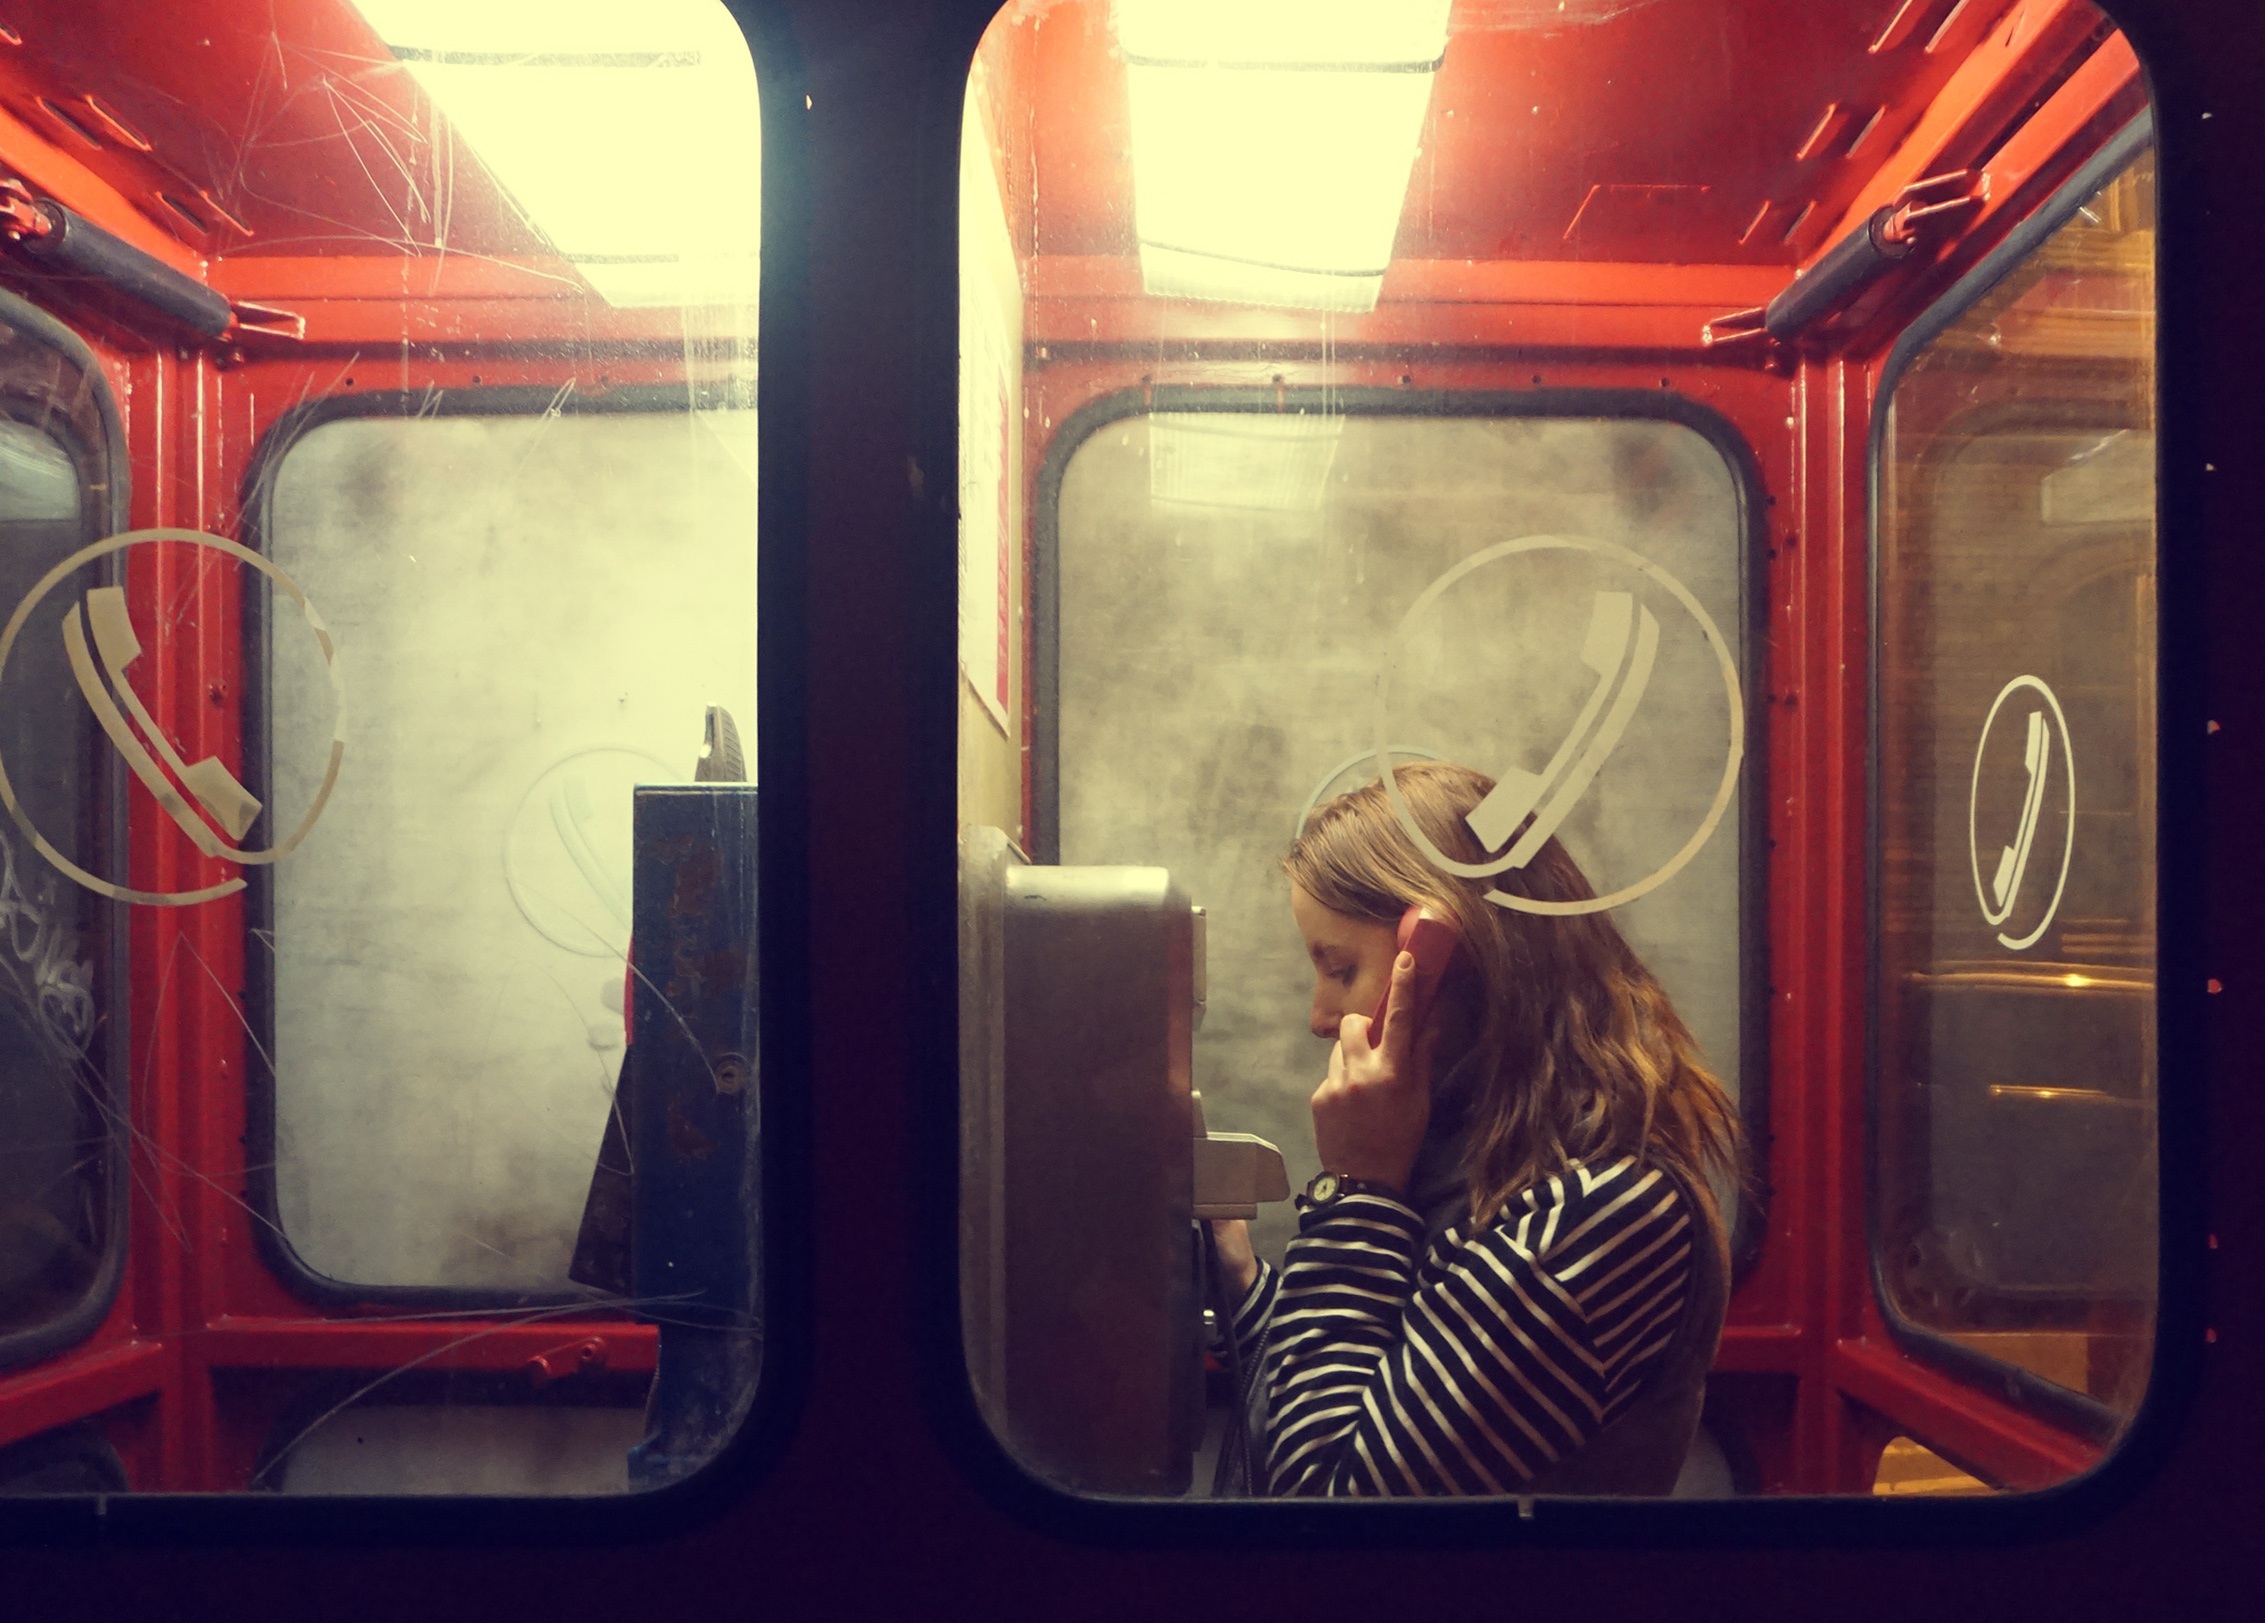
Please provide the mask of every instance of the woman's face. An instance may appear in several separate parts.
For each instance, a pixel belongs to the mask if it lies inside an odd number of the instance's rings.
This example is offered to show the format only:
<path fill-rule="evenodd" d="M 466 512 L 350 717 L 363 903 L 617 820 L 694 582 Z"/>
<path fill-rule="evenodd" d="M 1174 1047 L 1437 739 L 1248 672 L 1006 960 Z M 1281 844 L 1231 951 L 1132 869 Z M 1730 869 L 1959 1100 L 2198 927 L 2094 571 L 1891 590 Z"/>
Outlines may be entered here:
<path fill-rule="evenodd" d="M 1358 918 L 1330 911 L 1293 883 L 1292 910 L 1316 974 L 1309 1026 L 1315 1036 L 1336 1040 L 1343 1017 L 1348 1014 L 1373 1015 L 1386 992 L 1397 953 L 1397 929 L 1394 923 Z"/>

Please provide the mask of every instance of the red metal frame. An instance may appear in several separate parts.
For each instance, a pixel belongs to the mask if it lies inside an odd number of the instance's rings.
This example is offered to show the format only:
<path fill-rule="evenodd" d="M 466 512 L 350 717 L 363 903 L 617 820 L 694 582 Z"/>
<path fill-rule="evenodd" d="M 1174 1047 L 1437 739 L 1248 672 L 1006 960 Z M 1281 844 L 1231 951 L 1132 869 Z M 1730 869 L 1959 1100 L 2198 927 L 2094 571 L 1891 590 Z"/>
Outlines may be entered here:
<path fill-rule="evenodd" d="M 1734 1296 L 1716 1368 L 1772 1492 L 1861 1493 L 1871 1488 L 1884 1445 L 1900 1431 L 1990 1481 L 2019 1490 L 2065 1481 L 2098 1462 L 2099 1446 L 1900 1350 L 1874 1299 L 1866 1208 L 1866 807 L 1868 626 L 1867 445 L 1884 352 L 1905 324 L 2145 103 L 2136 60 L 2119 34 L 2097 42 L 2089 7 L 2060 0 L 2001 14 L 1973 5 L 1934 20 L 1932 39 L 1957 48 L 1955 68 L 1922 83 L 1840 211 L 1792 232 L 1805 264 L 1912 182 L 1973 163 L 1982 202 L 1934 221 L 1909 271 L 1840 316 L 1814 355 L 1758 344 L 1709 349 L 1700 336 L 1712 316 L 1766 303 L 1789 279 L 1783 264 L 1701 260 L 1675 239 L 1652 245 L 1660 262 L 1396 258 L 1373 313 L 1335 316 L 1145 298 L 1130 241 L 1123 164 L 1104 161 L 1109 141 L 1123 142 L 1121 97 L 1090 31 L 1047 40 L 995 27 L 981 57 L 1003 103 L 1036 104 L 1028 126 L 993 127 L 993 157 L 1009 178 L 1045 166 L 1034 210 L 1007 187 L 1025 288 L 1026 512 L 1055 430 L 1091 400 L 1141 386 L 1408 388 L 1477 392 L 1527 388 L 1670 389 L 1722 413 L 1751 445 L 1766 498 L 1768 627 L 1760 653 L 1767 712 L 1771 1102 L 1768 1226 L 1757 1263 Z"/>

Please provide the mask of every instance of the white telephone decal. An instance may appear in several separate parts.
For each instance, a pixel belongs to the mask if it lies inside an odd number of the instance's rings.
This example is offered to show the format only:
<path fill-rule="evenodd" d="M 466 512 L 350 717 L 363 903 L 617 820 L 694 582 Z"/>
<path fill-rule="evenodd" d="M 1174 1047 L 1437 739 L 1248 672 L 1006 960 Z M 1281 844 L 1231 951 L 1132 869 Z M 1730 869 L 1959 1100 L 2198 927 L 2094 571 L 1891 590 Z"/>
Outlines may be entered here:
<path fill-rule="evenodd" d="M 2027 782 L 2014 844 L 2003 848 L 1991 883 L 1997 914 L 1985 918 L 1992 926 L 2003 922 L 2018 895 L 2032 846 L 2043 799 L 2050 756 L 2050 737 L 2042 710 L 2031 710 L 2028 715 L 2024 758 Z"/>
<path fill-rule="evenodd" d="M 1492 791 L 1465 818 L 1467 824 L 1489 852 L 1508 842 L 1531 813 L 1532 822 L 1500 861 L 1488 864 L 1488 871 L 1522 868 L 1554 833 L 1585 792 L 1622 737 L 1649 683 L 1656 657 L 1660 627 L 1651 612 L 1636 603 L 1631 593 L 1599 590 L 1595 595 L 1591 623 L 1580 657 L 1600 677 L 1544 771 L 1536 774 L 1515 767 L 1504 770 Z"/>
<path fill-rule="evenodd" d="M 1643 878 L 1597 895 L 1564 901 L 1530 897 L 1497 887 L 1486 891 L 1485 900 L 1504 909 L 1544 916 L 1572 916 L 1609 911 L 1648 894 L 1678 874 L 1714 835 L 1736 792 L 1745 750 L 1745 704 L 1735 656 L 1715 620 L 1690 589 L 1655 561 L 1616 542 L 1581 536 L 1535 534 L 1498 542 L 1467 555 L 1432 581 L 1404 611 L 1377 679 L 1372 760 L 1396 819 L 1416 851 L 1439 872 L 1462 879 L 1484 879 L 1528 862 L 1559 829 L 1624 735 L 1652 677 L 1660 639 L 1660 624 L 1631 592 L 1596 591 L 1581 658 L 1599 676 L 1566 737 L 1542 772 L 1508 771 L 1466 821 L 1476 837 L 1501 855 L 1467 863 L 1449 855 L 1424 831 L 1386 762 L 1407 751 L 1394 744 L 1392 694 L 1405 653 L 1433 605 L 1474 572 L 1537 553 L 1573 553 L 1643 577 L 1645 595 L 1660 603 L 1673 599 L 1703 637 L 1722 683 L 1725 732 L 1723 765 L 1710 802 L 1676 852 Z"/>
<path fill-rule="evenodd" d="M 101 726 L 137 776 L 202 853 L 216 857 L 235 857 L 238 852 L 193 811 L 174 784 L 176 778 L 232 842 L 241 840 L 262 806 L 216 758 L 208 756 L 192 764 L 185 763 L 132 688 L 125 670 L 142 652 L 120 587 L 90 589 L 83 607 L 75 604 L 62 620 L 62 639 L 78 686 Z M 115 703 L 88 650 L 87 624 L 118 696 Z M 148 740 L 148 748 L 136 734 L 135 725 Z M 132 722 L 119 710 L 121 701 Z"/>
<path fill-rule="evenodd" d="M 595 814 L 588 788 L 580 775 L 568 775 L 552 786 L 548 801 L 552 824 L 571 861 L 603 905 L 625 933 L 632 923 L 630 898 L 621 879 L 600 856 L 588 830 Z"/>
<path fill-rule="evenodd" d="M 143 652 L 120 587 L 92 588 L 60 618 L 60 636 L 80 693 L 114 748 L 200 852 L 240 868 L 276 864 L 294 852 L 320 819 L 338 782 L 345 750 L 347 702 L 336 642 L 302 587 L 273 561 L 236 541 L 189 528 L 157 527 L 114 534 L 80 549 L 50 567 L 0 624 L 0 673 L 39 606 L 78 571 L 101 559 L 155 543 L 197 548 L 208 563 L 215 553 L 258 575 L 299 610 L 321 658 L 333 705 L 331 733 L 323 773 L 296 825 L 261 849 L 240 843 L 265 808 L 214 756 L 186 763 L 142 703 L 126 673 Z M 36 827 L 0 763 L 0 807 L 30 839 L 34 849 L 57 871 L 90 891 L 133 906 L 192 907 L 243 891 L 248 881 L 240 874 L 179 890 L 146 890 L 113 881 L 78 864 Z"/>

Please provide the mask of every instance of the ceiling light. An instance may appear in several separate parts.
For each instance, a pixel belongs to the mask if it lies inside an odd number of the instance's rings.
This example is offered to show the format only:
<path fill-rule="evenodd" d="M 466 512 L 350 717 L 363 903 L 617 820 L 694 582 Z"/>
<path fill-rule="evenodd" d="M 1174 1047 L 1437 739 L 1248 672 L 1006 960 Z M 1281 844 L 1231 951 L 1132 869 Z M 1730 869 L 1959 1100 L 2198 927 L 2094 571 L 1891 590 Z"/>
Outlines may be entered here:
<path fill-rule="evenodd" d="M 754 303 L 759 229 L 759 126 L 756 79 L 744 38 L 719 0 L 640 0 L 634 7 L 594 0 L 356 0 L 357 7 L 539 233 L 610 303 L 620 306 Z"/>
<path fill-rule="evenodd" d="M 1137 232 L 1145 287 L 1150 294 L 1348 311 L 1373 309 L 1392 250 L 1434 78 L 1444 53 L 1450 0 L 1115 0 L 1116 33 L 1127 67 Z"/>

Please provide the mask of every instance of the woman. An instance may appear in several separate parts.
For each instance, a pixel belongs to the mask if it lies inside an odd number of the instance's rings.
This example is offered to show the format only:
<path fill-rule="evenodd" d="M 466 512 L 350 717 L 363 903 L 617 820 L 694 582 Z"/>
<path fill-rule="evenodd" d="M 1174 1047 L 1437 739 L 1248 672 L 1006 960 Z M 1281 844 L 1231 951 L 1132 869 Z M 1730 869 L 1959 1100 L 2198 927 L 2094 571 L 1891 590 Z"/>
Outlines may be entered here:
<path fill-rule="evenodd" d="M 1242 1223 L 1214 1225 L 1225 1276 L 1238 1293 L 1236 1348 L 1266 1381 L 1268 1484 L 1275 1494 L 1667 1493 L 1693 1435 L 1727 1297 L 1727 1250 L 1709 1179 L 1737 1166 L 1737 1116 L 1663 992 L 1604 913 L 1541 917 L 1488 902 L 1488 889 L 1559 902 L 1594 894 L 1554 838 L 1523 868 L 1473 882 L 1441 874 L 1410 842 L 1380 784 L 1320 808 L 1283 864 L 1316 978 L 1311 1029 L 1337 1042 L 1311 1106 L 1320 1165 L 1280 1275 L 1254 1258 Z M 1467 864 L 1487 859 L 1464 819 L 1494 785 L 1467 768 L 1427 762 L 1395 771 L 1413 818 L 1439 850 Z M 1415 903 L 1453 922 L 1461 939 L 1421 1032 L 1409 1028 L 1414 963 L 1397 949 L 1397 922 Z M 1369 1016 L 1391 990 L 1381 1040 Z"/>

